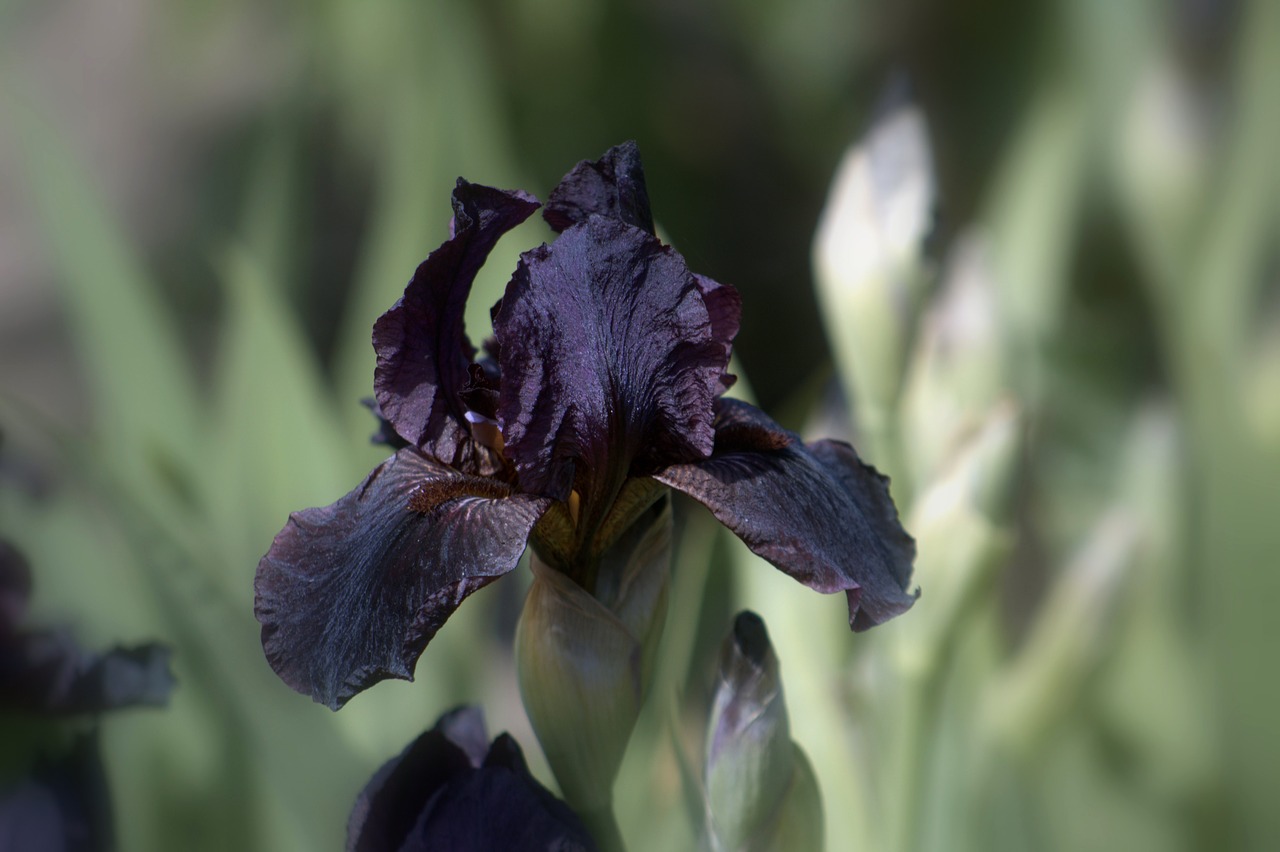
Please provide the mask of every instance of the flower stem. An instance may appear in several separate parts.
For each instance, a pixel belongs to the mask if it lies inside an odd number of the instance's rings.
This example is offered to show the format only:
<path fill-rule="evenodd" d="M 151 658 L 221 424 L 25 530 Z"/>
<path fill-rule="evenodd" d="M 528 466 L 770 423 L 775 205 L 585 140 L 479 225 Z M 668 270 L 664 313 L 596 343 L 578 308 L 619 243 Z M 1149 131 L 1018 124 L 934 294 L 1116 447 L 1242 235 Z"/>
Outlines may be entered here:
<path fill-rule="evenodd" d="M 930 668 L 908 677 L 904 683 L 895 724 L 897 739 L 892 757 L 895 782 L 891 789 L 888 849 L 894 852 L 914 852 L 919 842 L 917 830 L 922 818 L 919 807 L 924 795 L 928 748 L 936 732 L 939 684 L 935 671 Z"/>
<path fill-rule="evenodd" d="M 590 833 L 596 841 L 601 852 L 625 852 L 625 847 L 611 802 L 603 807 L 592 811 L 580 811 L 579 815 Z"/>

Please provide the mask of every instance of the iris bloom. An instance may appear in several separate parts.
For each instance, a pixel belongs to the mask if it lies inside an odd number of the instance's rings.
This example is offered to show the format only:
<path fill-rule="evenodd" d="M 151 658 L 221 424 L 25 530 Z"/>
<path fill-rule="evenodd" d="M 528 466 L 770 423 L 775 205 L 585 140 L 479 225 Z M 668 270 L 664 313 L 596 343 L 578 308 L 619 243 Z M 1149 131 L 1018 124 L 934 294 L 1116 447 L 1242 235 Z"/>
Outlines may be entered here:
<path fill-rule="evenodd" d="M 446 849 L 456 852 L 490 852 L 494 850 L 542 849 L 551 852 L 592 852 L 597 848 L 579 818 L 530 774 L 518 743 L 506 733 L 488 742 L 482 714 L 474 707 L 459 707 L 442 716 L 434 728 L 421 735 L 398 756 L 384 764 L 359 795 L 348 825 L 348 852 L 418 852 Z"/>
<path fill-rule="evenodd" d="M 824 593 L 846 592 L 852 629 L 865 629 L 909 609 L 915 597 L 907 592 L 915 545 L 899 524 L 886 481 L 842 442 L 804 443 L 753 406 L 720 396 L 734 380 L 726 372 L 741 305 L 736 290 L 690 271 L 681 255 L 656 239 L 637 148 L 629 142 L 574 168 L 552 192 L 542 214 L 559 237 L 523 254 L 501 300 L 492 310 L 494 336 L 480 356 L 463 329 L 463 310 L 475 277 L 499 237 L 528 218 L 540 205 L 531 195 L 457 181 L 451 237 L 418 267 L 403 296 L 374 326 L 376 407 L 400 448 L 350 493 L 330 506 L 295 512 L 258 565 L 255 606 L 267 659 L 286 683 L 335 709 L 379 679 L 410 678 L 428 641 L 468 595 L 515 568 L 528 542 L 548 564 L 592 593 L 600 554 L 670 487 L 704 504 L 760 556 L 809 587 Z"/>
<path fill-rule="evenodd" d="M 68 630 L 64 628 L 32 628 L 23 624 L 32 588 L 32 572 L 26 559 L 14 546 L 0 538 L 0 713 L 23 712 L 47 717 L 96 714 L 136 706 L 165 706 L 175 682 L 169 668 L 170 649 L 156 642 L 129 647 L 116 647 L 101 653 L 83 649 Z"/>
<path fill-rule="evenodd" d="M 68 716 L 92 716 L 133 706 L 162 706 L 175 683 L 169 669 L 169 649 L 155 642 L 97 653 L 84 650 L 65 629 L 40 629 L 25 625 L 33 578 L 28 561 L 14 546 L 0 538 L 0 718 L 29 717 L 21 724 L 3 730 L 19 733 L 15 742 L 37 736 L 39 741 L 58 737 L 56 727 L 37 724 Z M 110 797 L 96 729 L 78 735 L 52 756 L 42 756 L 28 772 L 18 773 L 13 758 L 23 750 L 0 750 L 5 759 L 5 783 L 0 792 L 0 850 L 90 850 L 115 849 Z"/>

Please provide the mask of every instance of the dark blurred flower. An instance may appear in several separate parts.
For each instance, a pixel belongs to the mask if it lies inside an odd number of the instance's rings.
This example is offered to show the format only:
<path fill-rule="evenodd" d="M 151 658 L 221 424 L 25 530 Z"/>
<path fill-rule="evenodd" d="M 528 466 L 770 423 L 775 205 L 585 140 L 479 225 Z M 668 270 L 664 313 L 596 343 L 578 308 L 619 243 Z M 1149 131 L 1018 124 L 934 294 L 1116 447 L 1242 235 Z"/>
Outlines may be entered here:
<path fill-rule="evenodd" d="M 117 648 L 100 654 L 83 651 L 66 630 L 29 630 L 22 627 L 32 586 L 31 569 L 22 554 L 8 542 L 0 539 L 0 716 L 21 713 L 33 715 L 38 728 L 54 728 L 55 718 L 75 714 L 97 714 L 129 706 L 166 704 L 174 682 L 168 666 L 169 649 L 154 642 L 131 648 Z M 114 848 L 109 795 L 95 731 L 77 736 L 70 748 L 58 756 L 43 759 L 11 787 L 0 792 L 0 852 L 95 852 Z M 3 751 L 8 744 L 0 744 L 0 765 L 12 770 L 13 755 Z"/>
<path fill-rule="evenodd" d="M 65 629 L 28 630 L 20 628 L 32 586 L 30 570 L 25 558 L 10 544 L 0 539 L 0 711 L 23 711 L 42 714 L 92 714 L 134 705 L 160 706 L 166 703 L 174 682 L 169 669 L 169 649 L 155 642 L 129 648 L 118 647 L 103 653 L 86 652 Z"/>
<path fill-rule="evenodd" d="M 79 737 L 67 752 L 55 759 L 43 761 L 20 783 L 0 794 L 0 852 L 98 852 L 114 848 L 110 801 L 95 732 Z"/>
<path fill-rule="evenodd" d="M 456 852 L 487 852 L 491 850 L 538 850 L 548 852 L 576 852 L 596 849 L 588 833 L 572 810 L 537 782 L 529 772 L 518 744 L 508 734 L 501 735 L 488 745 L 481 712 L 475 707 L 462 707 L 444 715 L 437 724 L 379 770 L 358 797 L 348 828 L 348 852 L 412 852 L 447 849 Z"/>
<path fill-rule="evenodd" d="M 849 445 L 825 440 L 809 446 L 746 403 L 719 398 L 734 378 L 725 373 L 741 309 L 736 291 L 690 271 L 680 255 L 656 239 L 637 149 L 629 142 L 574 168 L 551 194 L 543 215 L 559 238 L 523 254 L 502 300 L 492 310 L 495 337 L 481 358 L 463 330 L 463 312 L 475 275 L 500 236 L 528 218 L 539 205 L 529 194 L 457 182 L 451 237 L 419 266 L 402 299 L 374 324 L 376 410 L 404 445 L 348 495 L 327 507 L 294 513 L 258 566 L 255 607 L 268 660 L 287 684 L 336 709 L 365 687 L 388 677 L 408 678 L 425 645 L 466 596 L 514 568 L 529 540 L 546 563 L 593 594 L 600 555 L 669 485 L 699 500 L 759 554 L 806 585 L 823 592 L 846 592 L 853 629 L 864 629 L 906 610 L 914 542 L 901 528 L 884 478 L 860 462 Z"/>

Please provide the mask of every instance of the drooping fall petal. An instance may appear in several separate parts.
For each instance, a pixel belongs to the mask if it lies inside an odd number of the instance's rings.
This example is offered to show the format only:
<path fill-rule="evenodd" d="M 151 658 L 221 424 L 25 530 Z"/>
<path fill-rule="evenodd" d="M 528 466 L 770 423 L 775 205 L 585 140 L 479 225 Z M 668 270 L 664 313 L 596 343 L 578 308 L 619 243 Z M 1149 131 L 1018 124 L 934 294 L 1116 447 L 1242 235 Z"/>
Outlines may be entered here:
<path fill-rule="evenodd" d="M 476 275 L 499 238 L 529 217 L 539 205 L 531 195 L 516 191 L 503 191 L 459 180 L 453 195 L 454 234 L 418 267 L 402 298 L 374 324 L 373 340 L 378 359 L 374 382 L 378 410 L 404 439 L 443 461 L 464 465 L 471 447 L 464 406 L 458 396 L 467 384 L 475 350 L 465 332 L 463 322 L 465 305 Z"/>
<path fill-rule="evenodd" d="M 330 506 L 295 512 L 257 568 L 255 613 L 262 625 L 263 648 L 274 670 L 292 687 L 335 709 L 372 683 L 388 678 L 411 679 L 415 663 L 430 639 L 466 596 L 516 567 L 530 530 L 549 502 L 544 498 L 516 493 L 500 482 L 462 474 L 408 446 L 374 470 L 358 488 Z"/>
<path fill-rule="evenodd" d="M 835 441 L 819 441 L 808 445 L 747 403 L 719 400 L 715 454 L 703 461 L 673 465 L 654 475 L 658 480 L 697 499 L 759 555 L 805 585 L 822 593 L 847 592 L 852 629 L 863 630 L 908 610 L 916 597 L 907 592 L 915 551 L 914 541 L 902 528 L 888 490 L 887 479 L 860 461 L 850 445 Z"/>

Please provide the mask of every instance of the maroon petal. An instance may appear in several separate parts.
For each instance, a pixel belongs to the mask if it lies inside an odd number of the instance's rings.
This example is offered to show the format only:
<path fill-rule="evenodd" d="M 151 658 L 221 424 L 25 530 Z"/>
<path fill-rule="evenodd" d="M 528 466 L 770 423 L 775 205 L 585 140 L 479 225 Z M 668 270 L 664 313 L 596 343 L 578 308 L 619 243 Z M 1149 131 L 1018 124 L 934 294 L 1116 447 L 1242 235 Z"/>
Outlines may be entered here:
<path fill-rule="evenodd" d="M 577 815 L 530 774 L 517 744 L 509 735 L 503 734 L 496 739 L 484 765 L 441 789 L 424 810 L 399 852 L 432 852 L 437 849 L 458 852 L 507 852 L 511 850 L 546 850 L 550 852 L 593 852 L 598 848 Z"/>
<path fill-rule="evenodd" d="M 608 150 L 598 161 L 582 161 L 570 171 L 550 195 L 543 214 L 544 218 L 555 231 L 562 232 L 573 225 L 584 222 L 593 214 L 613 218 L 653 234 L 655 229 L 638 148 L 634 141 L 629 141 Z"/>
<path fill-rule="evenodd" d="M 529 532 L 549 501 L 513 492 L 500 482 L 460 474 L 411 447 L 403 449 L 372 472 L 360 486 L 331 506 L 295 512 L 257 568 L 255 609 L 268 662 L 287 684 L 336 710 L 362 689 L 385 678 L 412 679 L 413 669 L 425 646 L 465 597 L 516 566 Z"/>
<path fill-rule="evenodd" d="M 495 852 L 499 850 L 592 850 L 596 847 L 577 816 L 532 777 L 517 742 L 504 733 L 488 745 L 480 710 L 465 707 L 448 712 L 436 725 L 380 769 L 358 797 L 348 828 L 348 852 L 425 852 L 429 850 L 453 850 L 457 852 Z"/>
<path fill-rule="evenodd" d="M 703 503 L 756 553 L 805 585 L 823 593 L 847 592 L 852 629 L 862 631 L 908 610 L 916 596 L 907 592 L 915 553 L 914 541 L 902 528 L 888 489 L 888 479 L 860 461 L 851 446 L 842 442 L 822 441 L 807 445 L 752 406 L 733 400 L 719 401 L 715 454 L 703 461 L 673 465 L 655 475 L 657 479 Z"/>
<path fill-rule="evenodd" d="M 602 512 L 628 473 L 647 473 L 674 462 L 695 460 L 710 455 L 714 442 L 713 405 L 728 358 L 727 348 L 718 341 L 698 281 L 677 253 L 646 232 L 615 219 L 594 216 L 566 231 L 549 247 L 545 245 L 523 255 L 495 318 L 495 332 L 500 342 L 502 382 L 498 410 L 508 459 L 515 463 L 522 489 L 565 500 L 574 487 L 582 493 L 584 508 Z"/>
<path fill-rule="evenodd" d="M 474 707 L 459 707 L 444 715 L 434 728 L 422 734 L 396 757 L 386 762 L 375 774 L 359 795 L 349 819 L 347 849 L 351 852 L 393 852 L 400 849 L 427 802 L 441 789 L 456 778 L 467 774 L 481 764 L 488 747 L 481 710 Z M 450 726 L 462 726 L 466 731 L 465 747 L 450 732 Z M 472 731 L 478 728 L 479 738 L 478 753 L 473 754 Z"/>
<path fill-rule="evenodd" d="M 531 195 L 516 191 L 509 192 L 459 181 L 453 195 L 454 218 L 453 235 L 418 267 L 402 298 L 374 324 L 373 343 L 378 356 L 374 383 L 376 400 L 381 413 L 404 439 L 447 463 L 459 462 L 470 447 L 465 409 L 458 396 L 468 382 L 468 368 L 476 352 L 464 330 L 464 310 L 474 279 L 499 238 L 529 217 L 539 205 Z"/>
<path fill-rule="evenodd" d="M 727 364 L 731 353 L 732 343 L 740 327 L 741 307 L 741 296 L 735 288 L 721 284 L 705 276 L 695 274 L 695 279 L 702 295 L 711 322 L 713 339 L 723 347 Z M 726 372 L 721 378 L 721 389 L 726 390 L 733 385 L 737 377 Z"/>

